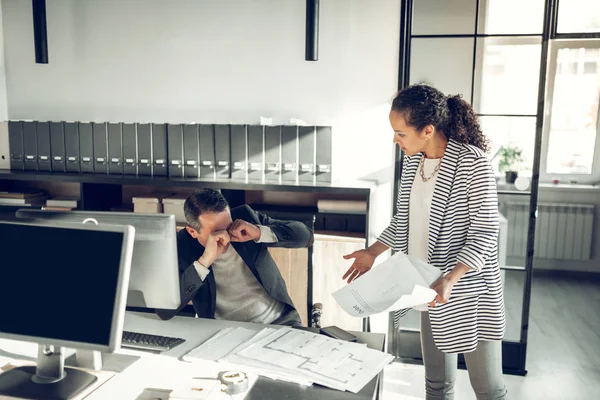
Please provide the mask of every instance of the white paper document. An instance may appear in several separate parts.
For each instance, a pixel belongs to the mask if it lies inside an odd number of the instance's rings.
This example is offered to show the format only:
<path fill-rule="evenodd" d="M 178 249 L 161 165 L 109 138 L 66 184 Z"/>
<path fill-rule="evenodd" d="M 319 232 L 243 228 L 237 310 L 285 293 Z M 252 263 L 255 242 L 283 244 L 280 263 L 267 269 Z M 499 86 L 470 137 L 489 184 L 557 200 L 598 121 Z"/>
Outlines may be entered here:
<path fill-rule="evenodd" d="M 221 356 L 218 361 L 230 368 L 237 369 L 271 378 L 307 385 L 314 383 L 340 390 L 346 390 L 356 393 L 361 389 L 389 363 L 394 359 L 392 355 L 368 348 L 362 344 L 346 342 L 310 332 L 288 328 L 265 328 L 258 332 L 252 331 L 253 335 L 242 342 L 238 340 L 249 332 L 243 328 L 226 328 L 182 358 L 187 361 L 203 361 L 198 356 L 206 356 L 217 361 L 217 352 L 207 351 L 207 347 L 219 347 L 224 343 L 226 348 L 219 352 Z M 236 341 L 240 343 L 235 347 L 230 344 Z"/>
<path fill-rule="evenodd" d="M 438 268 L 421 261 L 411 259 L 404 254 L 399 252 L 343 288 L 333 293 L 334 298 L 342 308 L 349 314 L 356 317 L 366 317 L 378 313 L 425 305 L 435 298 L 436 292 L 429 286 L 442 275 Z"/>
<path fill-rule="evenodd" d="M 340 390 L 345 390 L 356 393 L 361 389 L 389 363 L 394 359 L 392 355 L 371 349 L 357 343 L 347 342 L 304 331 L 286 328 L 281 328 L 237 353 L 238 357 L 261 362 L 267 366 L 269 365 L 284 369 L 311 380 L 315 383 Z"/>
<path fill-rule="evenodd" d="M 227 328 L 223 329 L 206 341 L 182 357 L 183 361 L 193 361 L 197 359 L 212 361 L 218 361 L 225 358 L 231 353 L 238 348 L 245 345 L 252 338 L 256 335 L 257 331 L 239 327 Z"/>

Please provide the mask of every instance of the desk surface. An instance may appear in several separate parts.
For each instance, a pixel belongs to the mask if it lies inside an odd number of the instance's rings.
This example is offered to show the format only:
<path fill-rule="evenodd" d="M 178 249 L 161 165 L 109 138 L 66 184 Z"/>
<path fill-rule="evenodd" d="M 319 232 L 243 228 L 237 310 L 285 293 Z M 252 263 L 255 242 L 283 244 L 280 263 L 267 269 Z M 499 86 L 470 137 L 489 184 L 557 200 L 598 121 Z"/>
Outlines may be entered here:
<path fill-rule="evenodd" d="M 242 326 L 250 329 L 261 330 L 265 325 L 217 320 L 211 320 L 186 317 L 176 317 L 169 321 L 163 321 L 153 314 L 130 312 L 126 312 L 124 330 L 185 338 L 186 342 L 164 353 L 160 357 L 147 353 L 124 350 L 119 351 L 131 354 L 143 354 L 142 359 L 146 358 L 146 363 L 159 362 L 164 364 L 165 356 L 172 358 L 169 362 L 173 362 L 206 340 L 221 329 L 233 326 Z M 373 399 L 377 397 L 379 389 L 379 375 L 368 383 L 360 392 L 356 394 L 334 390 L 319 386 L 304 387 L 296 384 L 260 378 L 246 396 L 247 399 L 331 399 Z M 91 395 L 88 399 L 104 399 L 116 392 L 118 386 L 127 385 L 127 374 L 134 374 L 136 365 L 133 364 Z M 368 347 L 383 351 L 385 336 L 382 334 L 355 332 L 359 342 L 366 343 Z M 140 393 L 139 388 L 128 388 L 136 391 Z M 120 390 L 116 393 L 126 394 Z M 149 383 L 146 387 L 153 386 Z"/>

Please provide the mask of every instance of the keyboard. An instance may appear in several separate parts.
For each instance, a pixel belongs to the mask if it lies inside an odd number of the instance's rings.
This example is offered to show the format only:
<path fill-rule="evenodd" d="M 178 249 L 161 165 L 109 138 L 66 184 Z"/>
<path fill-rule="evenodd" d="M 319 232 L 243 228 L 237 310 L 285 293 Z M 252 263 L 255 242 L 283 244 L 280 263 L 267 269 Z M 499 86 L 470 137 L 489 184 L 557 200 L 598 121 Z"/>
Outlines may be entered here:
<path fill-rule="evenodd" d="M 121 347 L 144 350 L 157 351 L 166 351 L 186 341 L 181 338 L 163 336 L 127 331 L 123 331 Z"/>

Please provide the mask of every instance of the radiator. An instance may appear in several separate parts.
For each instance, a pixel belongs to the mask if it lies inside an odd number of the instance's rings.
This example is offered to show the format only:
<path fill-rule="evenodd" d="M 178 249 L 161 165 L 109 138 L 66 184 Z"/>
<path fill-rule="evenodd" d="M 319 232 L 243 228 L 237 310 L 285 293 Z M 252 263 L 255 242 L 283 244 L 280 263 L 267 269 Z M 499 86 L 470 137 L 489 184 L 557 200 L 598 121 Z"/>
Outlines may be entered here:
<path fill-rule="evenodd" d="M 541 259 L 572 260 L 591 260 L 594 219 L 594 205 L 578 204 L 538 203 L 534 249 L 534 257 Z M 514 257 L 525 257 L 526 253 L 529 207 L 529 203 L 508 202 L 506 206 L 505 215 L 508 221 L 507 255 Z"/>

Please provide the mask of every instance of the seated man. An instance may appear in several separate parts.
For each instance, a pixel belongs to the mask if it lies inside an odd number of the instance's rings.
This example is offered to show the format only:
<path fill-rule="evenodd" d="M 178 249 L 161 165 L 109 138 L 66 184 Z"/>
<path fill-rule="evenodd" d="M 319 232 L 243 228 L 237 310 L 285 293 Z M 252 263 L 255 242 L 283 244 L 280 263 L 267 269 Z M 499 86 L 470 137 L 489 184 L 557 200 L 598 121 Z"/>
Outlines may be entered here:
<path fill-rule="evenodd" d="M 253 210 L 246 205 L 230 209 L 226 200 L 218 191 L 211 189 L 201 189 L 189 195 L 184 204 L 184 211 L 188 226 L 178 232 L 177 239 L 181 294 L 181 307 L 178 311 L 155 310 L 162 319 L 170 319 L 191 300 L 198 317 L 294 326 L 301 326 L 300 317 L 287 291 L 286 285 L 275 263 L 266 247 L 270 246 L 297 248 L 310 246 L 313 241 L 313 232 L 302 222 L 275 220 Z"/>

